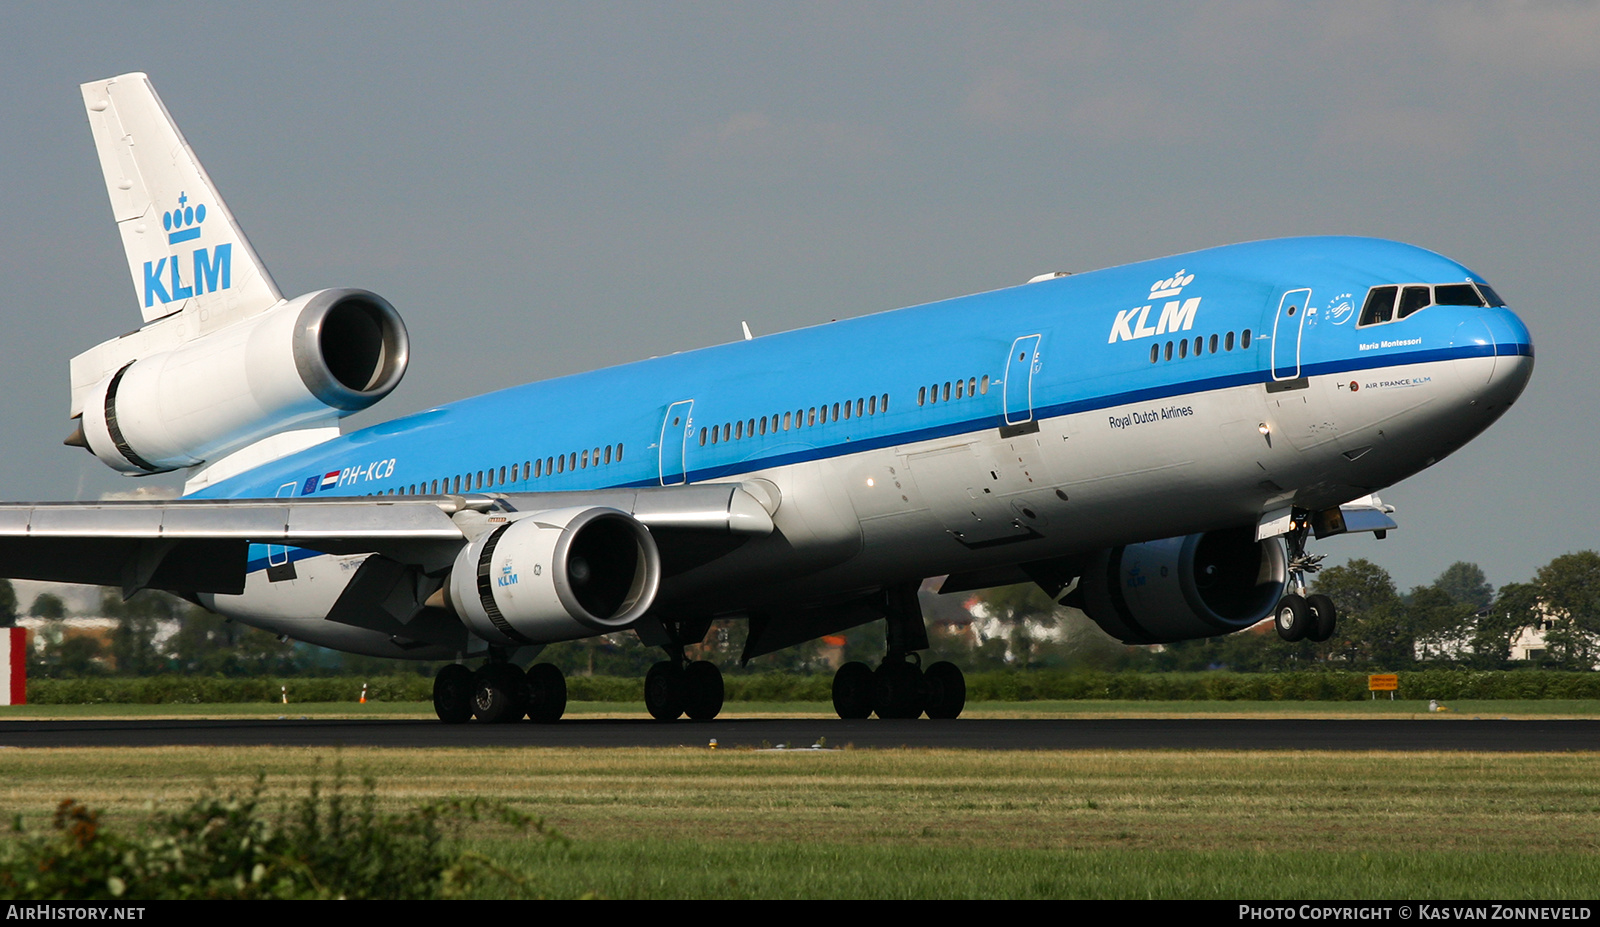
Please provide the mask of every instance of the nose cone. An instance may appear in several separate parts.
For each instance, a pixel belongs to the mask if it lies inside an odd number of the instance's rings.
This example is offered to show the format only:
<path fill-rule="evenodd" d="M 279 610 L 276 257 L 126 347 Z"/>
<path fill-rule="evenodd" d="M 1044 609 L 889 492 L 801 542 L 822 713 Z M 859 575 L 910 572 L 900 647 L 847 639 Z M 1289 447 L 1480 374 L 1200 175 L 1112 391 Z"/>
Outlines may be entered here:
<path fill-rule="evenodd" d="M 1521 319 L 1507 307 L 1488 309 L 1483 318 L 1495 348 L 1496 360 L 1489 384 L 1489 394 L 1484 398 L 1491 404 L 1503 407 L 1518 398 L 1530 379 L 1534 364 L 1534 349 L 1530 333 Z"/>

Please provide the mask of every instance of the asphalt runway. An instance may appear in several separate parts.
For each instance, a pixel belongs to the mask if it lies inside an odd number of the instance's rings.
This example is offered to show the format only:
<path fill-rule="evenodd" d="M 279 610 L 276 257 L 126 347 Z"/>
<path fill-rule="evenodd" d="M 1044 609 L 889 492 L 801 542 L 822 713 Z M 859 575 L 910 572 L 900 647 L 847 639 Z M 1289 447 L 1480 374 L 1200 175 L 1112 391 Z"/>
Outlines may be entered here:
<path fill-rule="evenodd" d="M 721 749 L 764 748 L 808 749 L 821 741 L 828 748 L 847 747 L 877 749 L 918 748 L 1068 750 L 1266 750 L 1562 752 L 1600 750 L 1600 720 L 1483 720 L 1455 717 L 1420 720 L 1197 719 L 1114 719 L 902 721 L 817 719 L 773 720 L 733 718 L 705 722 L 567 719 L 554 724 L 446 725 L 430 720 L 163 720 L 0 721 L 0 748 L 217 746 L 428 747 L 495 746 L 597 747 L 707 747 L 713 738 Z"/>

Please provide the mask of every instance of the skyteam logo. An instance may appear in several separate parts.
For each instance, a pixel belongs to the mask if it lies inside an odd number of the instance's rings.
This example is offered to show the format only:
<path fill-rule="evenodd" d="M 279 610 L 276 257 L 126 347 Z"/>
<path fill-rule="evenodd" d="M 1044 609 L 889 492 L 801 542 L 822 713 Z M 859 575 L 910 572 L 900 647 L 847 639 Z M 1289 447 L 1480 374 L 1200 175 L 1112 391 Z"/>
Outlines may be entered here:
<path fill-rule="evenodd" d="M 177 254 L 154 261 L 144 261 L 144 305 L 147 309 L 157 303 L 166 304 L 210 292 L 214 292 L 231 287 L 231 243 L 221 243 L 211 250 L 202 245 L 190 252 L 190 261 L 184 263 Z M 185 193 L 179 193 L 177 208 L 163 213 L 163 224 L 170 247 L 199 239 L 207 216 L 206 207 L 202 204 L 191 205 Z M 185 264 L 192 269 L 188 285 L 182 278 Z"/>
<path fill-rule="evenodd" d="M 1346 323 L 1355 316 L 1353 297 L 1351 293 L 1344 293 L 1335 297 L 1327 313 L 1332 324 L 1339 325 Z"/>
<path fill-rule="evenodd" d="M 1194 281 L 1195 276 L 1181 269 L 1175 275 L 1152 284 L 1146 305 L 1118 312 L 1112 326 L 1108 343 L 1192 330 L 1201 297 L 1192 297 L 1182 301 L 1176 298 L 1182 293 L 1183 289 Z M 1156 300 L 1169 299 L 1162 308 L 1155 327 L 1148 325 L 1148 317 Z"/>

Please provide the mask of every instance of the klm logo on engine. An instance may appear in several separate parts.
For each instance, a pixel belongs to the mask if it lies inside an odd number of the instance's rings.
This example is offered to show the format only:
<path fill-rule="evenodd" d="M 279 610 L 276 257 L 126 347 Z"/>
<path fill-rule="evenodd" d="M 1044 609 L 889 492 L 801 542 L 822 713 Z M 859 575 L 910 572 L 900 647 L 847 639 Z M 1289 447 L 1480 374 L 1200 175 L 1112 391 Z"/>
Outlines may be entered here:
<path fill-rule="evenodd" d="M 1177 299 L 1184 287 L 1193 282 L 1194 276 L 1181 269 L 1174 276 L 1153 283 L 1146 305 L 1118 312 L 1112 326 L 1108 343 L 1162 335 L 1192 329 L 1201 297 L 1192 297 L 1181 301 Z M 1148 324 L 1155 301 L 1173 297 L 1164 304 L 1154 326 Z"/>
<path fill-rule="evenodd" d="M 497 585 L 504 587 L 517 584 L 518 577 L 515 571 L 512 559 L 508 558 L 504 560 L 501 569 L 501 574 L 497 580 Z"/>
<path fill-rule="evenodd" d="M 157 303 L 166 304 L 206 293 L 231 288 L 231 243 L 221 243 L 210 249 L 202 245 L 192 251 L 188 263 L 177 255 L 144 262 L 144 305 L 147 309 Z M 177 209 L 164 213 L 163 222 L 169 244 L 174 246 L 199 239 L 206 216 L 206 208 L 203 204 L 190 206 L 186 194 L 180 193 Z M 183 279 L 187 269 L 188 283 Z"/>

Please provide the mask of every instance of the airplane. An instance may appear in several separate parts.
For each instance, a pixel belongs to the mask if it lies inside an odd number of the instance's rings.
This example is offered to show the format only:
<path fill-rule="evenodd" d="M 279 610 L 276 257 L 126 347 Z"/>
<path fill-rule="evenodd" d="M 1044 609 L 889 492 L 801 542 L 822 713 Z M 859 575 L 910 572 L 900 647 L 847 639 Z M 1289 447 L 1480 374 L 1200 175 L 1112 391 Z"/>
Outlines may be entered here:
<path fill-rule="evenodd" d="M 929 644 L 916 593 L 925 577 L 944 576 L 943 593 L 1031 581 L 1126 643 L 1153 644 L 1225 635 L 1271 619 L 1284 640 L 1328 639 L 1337 627 L 1333 602 L 1307 592 L 1311 539 L 1398 527 L 1376 492 L 1429 467 L 1485 430 L 1520 396 L 1535 356 L 1528 329 L 1478 273 L 1422 247 L 1363 237 L 1305 237 L 1237 244 L 1086 272 L 1041 274 L 1020 285 L 517 386 L 340 434 L 339 419 L 377 403 L 402 379 L 410 357 L 404 321 L 381 295 L 348 287 L 284 298 L 143 73 L 130 73 L 81 88 L 144 325 L 71 360 L 72 444 L 131 477 L 182 470 L 185 494 L 169 501 L 0 504 L 0 574 L 20 578 L 167 590 L 240 622 L 307 643 L 371 656 L 448 661 L 433 683 L 441 722 L 557 721 L 566 709 L 566 680 L 555 666 L 533 662 L 546 644 L 630 630 L 666 655 L 645 677 L 646 710 L 656 719 L 715 718 L 725 695 L 719 668 L 685 656 L 719 618 L 748 622 L 744 660 L 884 618 L 886 655 L 878 667 L 846 662 L 833 676 L 833 706 L 842 718 L 956 718 L 965 707 L 965 678 L 951 662 L 920 665 Z"/>

